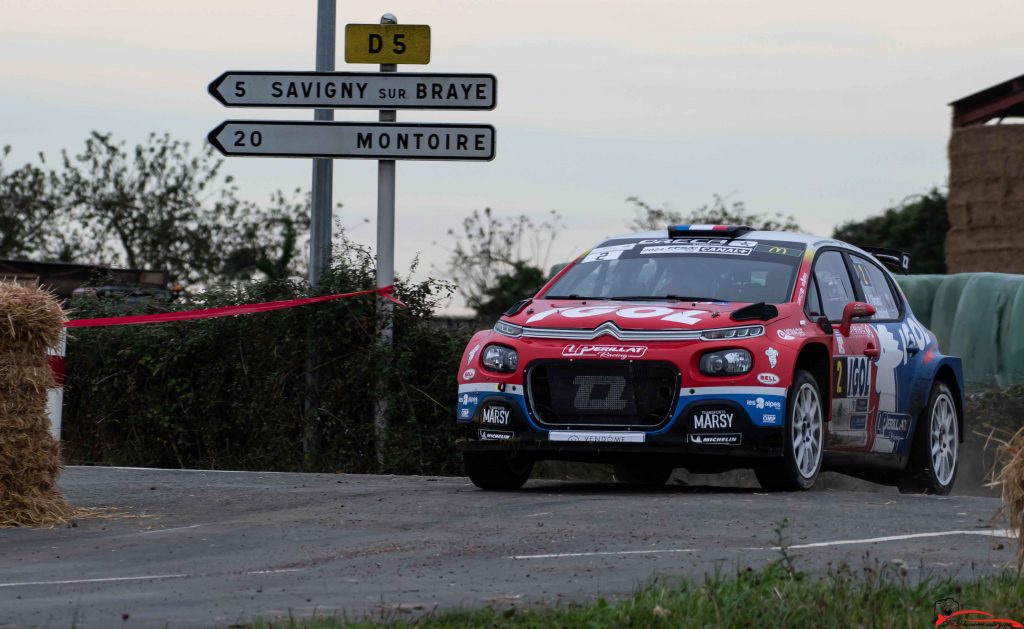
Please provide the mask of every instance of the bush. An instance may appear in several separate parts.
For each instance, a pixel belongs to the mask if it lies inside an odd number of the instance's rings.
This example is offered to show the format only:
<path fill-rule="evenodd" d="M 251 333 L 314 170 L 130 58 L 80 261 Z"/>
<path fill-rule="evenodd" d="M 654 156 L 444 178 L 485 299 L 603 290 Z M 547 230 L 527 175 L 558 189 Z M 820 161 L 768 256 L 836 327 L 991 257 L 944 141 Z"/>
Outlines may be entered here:
<path fill-rule="evenodd" d="M 395 353 L 380 349 L 375 340 L 375 300 L 371 295 L 253 315 L 147 325 L 73 329 L 68 345 L 63 428 L 67 459 L 79 463 L 192 468 L 450 474 L 459 470 L 453 444 L 457 368 L 468 333 L 432 324 L 432 312 L 438 300 L 451 294 L 451 288 L 440 281 L 399 282 L 396 295 L 410 307 L 395 310 Z M 297 298 L 311 295 L 307 285 L 288 281 L 264 281 L 240 287 L 213 289 L 169 309 L 186 309 Z M 342 293 L 374 287 L 374 260 L 368 251 L 348 244 L 343 255 L 335 259 L 315 294 Z M 316 350 L 315 370 L 319 377 L 319 415 L 322 423 L 319 456 L 304 455 L 307 342 L 311 337 Z M 86 299 L 72 302 L 73 319 L 152 312 L 157 306 L 130 306 L 106 300 Z M 377 466 L 373 428 L 377 391 L 387 400 L 390 427 L 384 468 Z"/>

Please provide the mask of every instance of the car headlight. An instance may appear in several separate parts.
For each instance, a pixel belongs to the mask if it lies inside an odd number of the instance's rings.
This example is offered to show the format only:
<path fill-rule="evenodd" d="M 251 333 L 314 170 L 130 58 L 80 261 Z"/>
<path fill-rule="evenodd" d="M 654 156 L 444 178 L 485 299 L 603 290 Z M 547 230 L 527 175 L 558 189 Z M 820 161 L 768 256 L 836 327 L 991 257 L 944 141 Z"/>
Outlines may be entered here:
<path fill-rule="evenodd" d="M 521 336 L 523 332 L 523 328 L 517 325 L 508 323 L 500 320 L 494 325 L 494 330 L 498 333 L 508 337 L 517 338 Z"/>
<path fill-rule="evenodd" d="M 745 374 L 752 369 L 752 358 L 750 352 L 744 349 L 729 349 L 709 352 L 700 357 L 699 369 L 702 374 L 709 376 L 724 376 Z"/>
<path fill-rule="evenodd" d="M 702 331 L 701 336 L 702 340 L 717 340 L 743 338 L 750 338 L 764 335 L 764 327 L 760 325 L 753 326 L 746 326 L 725 328 Z"/>
<path fill-rule="evenodd" d="M 518 354 L 516 350 L 505 346 L 497 345 L 489 345 L 484 350 L 481 361 L 483 366 L 492 371 L 509 373 L 515 372 L 518 366 Z"/>

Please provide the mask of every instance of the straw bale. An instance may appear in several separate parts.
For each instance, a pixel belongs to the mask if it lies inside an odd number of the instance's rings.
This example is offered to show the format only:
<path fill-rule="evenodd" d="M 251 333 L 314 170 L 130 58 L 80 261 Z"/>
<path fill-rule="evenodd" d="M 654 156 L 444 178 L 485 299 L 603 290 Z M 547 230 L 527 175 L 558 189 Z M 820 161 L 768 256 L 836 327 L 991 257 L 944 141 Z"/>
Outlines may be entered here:
<path fill-rule="evenodd" d="M 1016 531 L 1018 542 L 1018 565 L 1024 565 L 1024 428 L 1021 428 L 1008 439 L 1004 440 L 992 437 L 999 445 L 996 451 L 996 458 L 993 470 L 994 476 L 994 484 L 1001 488 L 1001 508 L 1000 513 L 1008 517 L 1011 529 Z"/>
<path fill-rule="evenodd" d="M 994 125 L 969 127 L 955 130 L 949 143 L 950 189 L 947 207 L 950 223 L 946 241 L 947 266 L 950 273 L 990 271 L 1024 274 L 1024 257 L 1020 241 L 1024 226 L 1024 125 Z"/>
<path fill-rule="evenodd" d="M 47 354 L 8 351 L 0 353 L 0 391 L 10 392 L 15 390 L 24 392 L 45 393 L 47 389 L 55 386 L 53 373 Z"/>
<path fill-rule="evenodd" d="M 63 326 L 63 312 L 51 295 L 41 290 L 0 282 L 0 526 L 38 526 L 62 522 L 75 515 L 55 487 L 61 468 L 60 445 L 49 430 L 50 421 L 46 411 L 47 389 L 55 384 L 46 351 L 58 343 Z"/>
<path fill-rule="evenodd" d="M 38 288 L 23 286 L 9 282 L 0 282 L 0 351 L 18 351 L 42 354 L 49 348 L 56 347 L 59 343 L 65 317 L 59 303 L 53 295 Z"/>

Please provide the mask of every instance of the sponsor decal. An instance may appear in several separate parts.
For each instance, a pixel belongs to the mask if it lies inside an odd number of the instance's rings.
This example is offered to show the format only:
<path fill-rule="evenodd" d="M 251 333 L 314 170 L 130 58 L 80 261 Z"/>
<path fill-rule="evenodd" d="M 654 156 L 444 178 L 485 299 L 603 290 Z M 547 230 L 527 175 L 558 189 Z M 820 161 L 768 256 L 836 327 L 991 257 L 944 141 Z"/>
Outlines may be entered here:
<path fill-rule="evenodd" d="M 493 404 L 484 407 L 480 416 L 480 423 L 484 425 L 491 426 L 506 427 L 511 424 L 511 410 L 503 405 Z"/>
<path fill-rule="evenodd" d="M 741 445 L 742 435 L 739 433 L 723 433 L 721 434 L 687 434 L 687 442 L 694 445 Z"/>
<path fill-rule="evenodd" d="M 931 339 L 929 333 L 919 322 L 909 316 L 900 326 L 899 332 L 904 364 L 912 358 L 907 350 L 910 345 L 914 345 L 920 350 L 924 350 L 930 343 Z"/>
<path fill-rule="evenodd" d="M 806 335 L 804 330 L 800 328 L 790 328 L 786 329 L 780 329 L 776 331 L 777 336 L 782 340 L 791 341 L 805 336 Z"/>
<path fill-rule="evenodd" d="M 834 335 L 836 350 L 839 354 L 845 354 L 845 344 L 843 336 L 840 332 L 836 331 Z"/>
<path fill-rule="evenodd" d="M 782 405 L 781 400 L 761 397 L 750 399 L 747 400 L 746 405 L 759 409 L 782 410 Z"/>
<path fill-rule="evenodd" d="M 866 398 L 870 393 L 870 378 L 871 374 L 870 365 L 867 356 L 851 356 L 849 357 L 836 357 L 833 362 L 833 377 L 834 389 L 833 393 L 835 398 Z"/>
<path fill-rule="evenodd" d="M 646 353 L 647 347 L 643 346 L 588 345 L 579 345 L 572 344 L 565 346 L 562 350 L 562 356 L 578 358 L 632 359 L 633 358 L 640 358 Z"/>
<path fill-rule="evenodd" d="M 775 348 L 770 346 L 764 352 L 765 356 L 768 358 L 770 366 L 773 370 L 776 367 L 779 353 Z"/>
<path fill-rule="evenodd" d="M 468 408 L 463 408 L 461 409 L 460 410 L 460 418 L 467 419 L 470 417 L 470 409 Z"/>
<path fill-rule="evenodd" d="M 463 379 L 466 380 L 471 380 L 475 377 L 476 373 L 474 369 L 471 368 L 464 371 L 463 375 Z"/>
<path fill-rule="evenodd" d="M 780 378 L 776 374 L 764 372 L 757 375 L 757 378 L 760 383 L 767 385 L 772 385 L 776 384 L 780 382 Z"/>
<path fill-rule="evenodd" d="M 478 395 L 472 395 L 468 393 L 463 393 L 459 398 L 459 404 L 464 405 L 475 405 L 479 403 L 479 399 Z"/>
<path fill-rule="evenodd" d="M 763 413 L 762 416 L 762 423 L 769 424 L 773 425 L 777 423 L 777 417 L 775 414 Z"/>
<path fill-rule="evenodd" d="M 577 410 L 623 411 L 629 402 L 623 395 L 627 382 L 625 376 L 578 375 L 574 377 L 573 383 L 576 388 L 573 404 Z"/>
<path fill-rule="evenodd" d="M 467 357 L 467 361 L 466 362 L 467 366 L 472 362 L 475 356 L 481 348 L 483 344 L 478 344 L 471 349 Z"/>
<path fill-rule="evenodd" d="M 757 241 L 741 240 L 731 240 L 727 238 L 676 238 L 674 239 L 645 239 L 641 240 L 636 244 L 645 245 L 701 245 L 722 246 L 726 245 L 743 248 L 754 248 L 758 245 Z"/>
<path fill-rule="evenodd" d="M 584 431 L 550 431 L 548 440 L 558 442 L 583 442 L 606 443 L 643 443 L 645 440 L 645 434 L 641 432 L 606 432 Z"/>
<path fill-rule="evenodd" d="M 525 322 L 528 324 L 540 321 L 554 314 L 559 314 L 567 318 L 586 318 L 600 316 L 617 315 L 627 318 L 640 319 L 660 317 L 662 321 L 687 325 L 693 325 L 699 323 L 701 319 L 700 315 L 706 315 L 708 311 L 696 310 L 675 311 L 671 308 L 657 307 L 626 307 L 604 306 L 588 306 L 573 308 L 553 308 L 533 315 Z"/>
<path fill-rule="evenodd" d="M 508 440 L 512 439 L 514 433 L 510 431 L 503 431 L 478 429 L 479 440 Z"/>
<path fill-rule="evenodd" d="M 580 263 L 586 263 L 599 261 L 614 260 L 618 259 L 624 251 L 628 251 L 634 249 L 635 243 L 600 247 L 592 249 L 584 258 Z"/>
<path fill-rule="evenodd" d="M 640 252 L 641 255 L 674 254 L 693 254 L 705 253 L 725 255 L 734 255 L 747 256 L 751 254 L 754 248 L 748 248 L 735 246 L 713 245 L 663 245 L 661 246 L 645 246 Z"/>
<path fill-rule="evenodd" d="M 850 429 L 855 430 L 864 430 L 866 427 L 867 415 L 863 414 L 857 415 L 851 415 L 849 422 Z"/>
<path fill-rule="evenodd" d="M 702 409 L 696 412 L 691 416 L 693 430 L 714 430 L 731 429 L 734 415 L 734 413 L 723 410 Z"/>
<path fill-rule="evenodd" d="M 804 303 L 808 285 L 808 272 L 801 273 L 800 284 L 798 296 L 797 303 L 802 305 Z M 803 325 L 803 322 L 800 323 Z"/>
<path fill-rule="evenodd" d="M 908 436 L 911 420 L 910 416 L 906 414 L 894 413 L 879 411 L 876 421 L 876 436 L 880 436 L 893 441 L 900 441 L 904 439 Z"/>
<path fill-rule="evenodd" d="M 946 628 L 957 627 L 969 627 L 974 626 L 1024 629 L 1024 624 L 1019 621 L 1007 618 L 997 618 L 994 614 L 984 611 L 973 609 L 963 609 L 959 600 L 950 597 L 935 601 L 934 606 L 935 619 L 933 626 Z"/>
<path fill-rule="evenodd" d="M 868 411 L 868 402 L 869 402 L 868 398 L 860 398 L 856 399 L 855 406 L 855 412 L 864 412 Z"/>

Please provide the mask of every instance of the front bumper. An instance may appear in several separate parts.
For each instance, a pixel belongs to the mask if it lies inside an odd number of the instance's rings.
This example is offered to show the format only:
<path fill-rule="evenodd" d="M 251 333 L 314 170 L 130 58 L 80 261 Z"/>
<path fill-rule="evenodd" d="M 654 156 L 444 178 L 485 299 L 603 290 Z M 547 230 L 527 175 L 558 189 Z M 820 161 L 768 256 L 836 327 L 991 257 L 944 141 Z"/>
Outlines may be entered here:
<path fill-rule="evenodd" d="M 628 457 L 655 454 L 672 456 L 682 460 L 743 459 L 782 456 L 786 392 L 783 387 L 728 387 L 682 388 L 668 421 L 649 429 L 627 426 L 544 424 L 530 412 L 530 403 L 521 385 L 472 384 L 459 386 L 457 444 L 462 451 L 514 451 L 534 458 L 591 461 L 613 461 Z"/>

